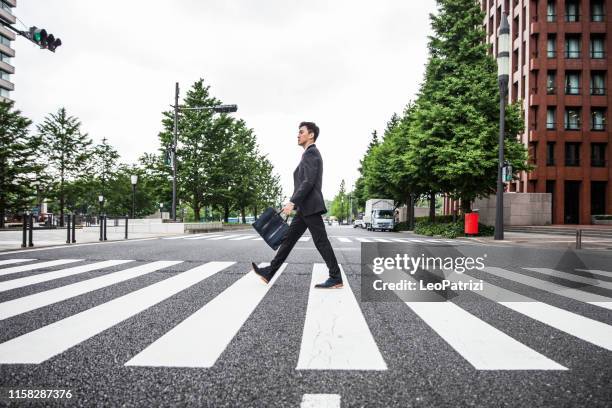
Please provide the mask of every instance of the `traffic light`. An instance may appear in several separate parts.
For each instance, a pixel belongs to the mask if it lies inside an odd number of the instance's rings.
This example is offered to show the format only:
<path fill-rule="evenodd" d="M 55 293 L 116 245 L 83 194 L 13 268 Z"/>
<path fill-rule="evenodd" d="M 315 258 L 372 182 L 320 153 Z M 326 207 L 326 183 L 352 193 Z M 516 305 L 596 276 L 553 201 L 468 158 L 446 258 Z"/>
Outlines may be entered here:
<path fill-rule="evenodd" d="M 38 45 L 43 49 L 47 49 L 54 52 L 56 48 L 60 46 L 62 43 L 60 39 L 55 37 L 53 34 L 48 34 L 45 29 L 40 29 L 34 26 L 29 28 L 29 33 L 28 38 L 33 42 Z"/>

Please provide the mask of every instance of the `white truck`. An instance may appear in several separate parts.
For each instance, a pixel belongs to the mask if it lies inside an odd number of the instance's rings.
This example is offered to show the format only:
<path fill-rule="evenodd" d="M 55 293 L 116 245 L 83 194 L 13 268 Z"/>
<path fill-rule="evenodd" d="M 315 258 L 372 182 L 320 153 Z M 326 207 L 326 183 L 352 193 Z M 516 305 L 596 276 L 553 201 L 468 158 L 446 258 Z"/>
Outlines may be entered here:
<path fill-rule="evenodd" d="M 394 212 L 395 208 L 393 199 L 370 199 L 366 201 L 365 212 L 363 218 L 363 222 L 368 231 L 377 230 L 385 230 L 389 231 L 393 230 L 395 221 Z"/>

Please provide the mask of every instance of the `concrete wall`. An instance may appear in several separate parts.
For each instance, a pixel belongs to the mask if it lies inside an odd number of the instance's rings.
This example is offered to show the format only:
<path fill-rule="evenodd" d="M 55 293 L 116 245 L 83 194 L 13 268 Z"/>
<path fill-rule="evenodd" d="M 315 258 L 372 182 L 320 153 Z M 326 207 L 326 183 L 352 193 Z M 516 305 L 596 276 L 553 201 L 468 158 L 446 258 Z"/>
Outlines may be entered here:
<path fill-rule="evenodd" d="M 510 226 L 539 225 L 551 225 L 552 194 L 548 193 L 504 193 L 504 225 Z M 471 209 L 478 209 L 480 214 L 480 222 L 487 225 L 495 225 L 495 219 L 496 195 L 493 195 L 488 198 L 475 200 Z"/>
<path fill-rule="evenodd" d="M 429 214 L 429 207 L 415 207 L 415 217 L 419 217 L 428 216 Z M 407 218 L 407 213 L 408 207 L 404 206 L 397 208 L 398 212 L 399 210 L 399 221 L 402 222 L 406 222 L 408 217 Z"/>

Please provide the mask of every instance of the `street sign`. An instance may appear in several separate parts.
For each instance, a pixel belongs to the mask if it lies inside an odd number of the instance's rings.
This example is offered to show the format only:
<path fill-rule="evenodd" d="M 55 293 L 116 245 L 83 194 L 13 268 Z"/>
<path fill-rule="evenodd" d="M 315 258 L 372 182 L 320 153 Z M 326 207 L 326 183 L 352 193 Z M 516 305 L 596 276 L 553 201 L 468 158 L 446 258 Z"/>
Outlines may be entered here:
<path fill-rule="evenodd" d="M 502 179 L 504 182 L 508 182 L 512 181 L 513 176 L 512 167 L 513 166 L 507 165 L 502 168 Z"/>

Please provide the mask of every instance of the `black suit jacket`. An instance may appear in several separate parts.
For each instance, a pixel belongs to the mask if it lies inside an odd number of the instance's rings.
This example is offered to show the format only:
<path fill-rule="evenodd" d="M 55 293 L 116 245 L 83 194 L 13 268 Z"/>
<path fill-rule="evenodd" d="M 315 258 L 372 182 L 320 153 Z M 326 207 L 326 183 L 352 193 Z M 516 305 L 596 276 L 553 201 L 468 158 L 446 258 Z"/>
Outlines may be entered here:
<path fill-rule="evenodd" d="M 327 212 L 322 193 L 322 184 L 323 164 L 321 156 L 316 146 L 312 144 L 303 153 L 300 163 L 293 173 L 294 185 L 294 192 L 289 202 L 294 203 L 297 211 L 306 216 L 314 214 Z"/>

